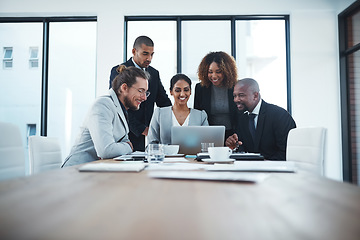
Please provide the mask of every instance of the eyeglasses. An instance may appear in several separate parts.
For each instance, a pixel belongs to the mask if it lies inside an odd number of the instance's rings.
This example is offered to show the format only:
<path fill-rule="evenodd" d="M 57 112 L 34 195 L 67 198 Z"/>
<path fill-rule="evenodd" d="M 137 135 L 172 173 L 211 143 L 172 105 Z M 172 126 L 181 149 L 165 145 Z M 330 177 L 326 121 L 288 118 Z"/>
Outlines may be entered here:
<path fill-rule="evenodd" d="M 132 86 L 132 88 L 136 89 L 140 94 L 141 95 L 148 97 L 149 97 L 150 93 L 150 91 L 146 91 L 143 89 L 136 88 Z"/>

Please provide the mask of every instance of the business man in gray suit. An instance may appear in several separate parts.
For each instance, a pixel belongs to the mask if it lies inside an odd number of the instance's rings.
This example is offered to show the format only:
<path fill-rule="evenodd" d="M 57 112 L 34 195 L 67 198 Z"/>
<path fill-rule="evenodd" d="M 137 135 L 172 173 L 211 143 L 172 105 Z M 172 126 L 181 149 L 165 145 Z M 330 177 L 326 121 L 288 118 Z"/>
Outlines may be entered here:
<path fill-rule="evenodd" d="M 148 74 L 138 68 L 121 66 L 118 74 L 112 83 L 112 87 L 109 91 L 109 94 L 98 98 L 92 106 L 84 122 L 79 135 L 74 146 L 73 146 L 69 155 L 66 159 L 62 167 L 69 166 L 94 161 L 100 159 L 106 159 L 130 153 L 134 150 L 128 136 L 129 130 L 127 116 L 127 109 L 138 110 L 142 102 L 146 100 L 149 95 L 148 88 Z"/>

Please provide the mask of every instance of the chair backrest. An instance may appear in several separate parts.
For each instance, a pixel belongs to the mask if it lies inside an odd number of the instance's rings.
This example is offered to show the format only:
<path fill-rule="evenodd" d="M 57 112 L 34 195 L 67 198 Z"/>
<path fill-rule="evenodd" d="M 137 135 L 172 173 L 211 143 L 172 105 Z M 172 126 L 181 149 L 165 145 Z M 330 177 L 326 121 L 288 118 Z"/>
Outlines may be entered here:
<path fill-rule="evenodd" d="M 317 174 L 318 175 L 324 175 L 324 165 L 325 143 L 326 128 L 320 127 L 303 127 L 301 128 L 295 128 L 290 130 L 288 135 L 287 144 L 286 156 L 286 160 L 295 162 L 297 167 L 299 171 Z"/>
<path fill-rule="evenodd" d="M 30 170 L 30 174 L 33 174 L 41 172 L 52 169 L 60 168 L 62 163 L 61 148 L 58 139 L 53 137 L 35 136 L 29 136 L 29 148 Z"/>
<path fill-rule="evenodd" d="M 11 123 L 0 122 L 0 180 L 2 180 L 25 176 L 25 161 L 24 148 L 22 142 L 21 134 L 19 128 L 15 125 Z"/>

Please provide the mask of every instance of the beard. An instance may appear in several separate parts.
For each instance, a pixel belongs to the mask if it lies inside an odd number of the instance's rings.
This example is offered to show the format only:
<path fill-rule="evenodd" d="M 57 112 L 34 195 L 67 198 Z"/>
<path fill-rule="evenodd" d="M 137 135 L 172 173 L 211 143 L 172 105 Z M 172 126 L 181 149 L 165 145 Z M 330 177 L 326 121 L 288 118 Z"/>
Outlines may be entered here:
<path fill-rule="evenodd" d="M 124 103 L 125 107 L 127 107 L 129 109 L 134 111 L 139 110 L 139 106 L 141 105 L 134 105 L 128 97 L 125 97 L 124 99 Z"/>
<path fill-rule="evenodd" d="M 235 103 L 237 107 L 237 108 L 240 112 L 244 112 L 248 110 L 246 106 L 244 105 L 245 104 Z"/>

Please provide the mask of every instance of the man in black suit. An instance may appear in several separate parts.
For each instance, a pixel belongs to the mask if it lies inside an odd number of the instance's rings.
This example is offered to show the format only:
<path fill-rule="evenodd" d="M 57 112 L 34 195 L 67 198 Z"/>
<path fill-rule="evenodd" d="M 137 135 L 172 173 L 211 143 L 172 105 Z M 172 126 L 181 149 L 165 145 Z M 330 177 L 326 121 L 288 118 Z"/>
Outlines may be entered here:
<path fill-rule="evenodd" d="M 240 151 L 242 151 L 262 154 L 267 160 L 286 160 L 286 148 L 288 132 L 293 128 L 297 128 L 295 122 L 290 114 L 284 109 L 278 106 L 268 103 L 261 99 L 259 87 L 258 83 L 254 79 L 246 78 L 245 79 L 239 80 L 235 86 L 233 94 L 235 104 L 240 112 L 239 117 L 239 124 L 236 133 L 226 139 L 226 146 L 227 146 L 233 149 L 238 146 Z"/>
<path fill-rule="evenodd" d="M 149 66 L 151 62 L 154 52 L 154 43 L 148 36 L 139 36 L 134 43 L 132 51 L 133 57 L 120 65 L 130 66 L 134 66 L 148 72 L 150 76 L 148 83 L 149 96 L 145 102 L 141 103 L 139 111 L 128 110 L 128 114 L 129 128 L 130 129 L 129 136 L 130 141 L 132 142 L 134 151 L 145 151 L 145 137 L 148 134 L 149 124 L 153 114 L 154 106 L 154 102 L 159 107 L 171 106 L 171 102 L 160 80 L 159 72 L 153 67 Z M 119 65 L 112 67 L 110 78 L 109 85 L 111 89 L 112 82 L 119 72 L 117 70 Z"/>

